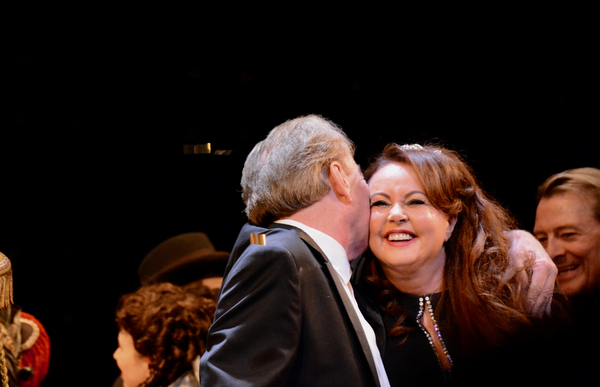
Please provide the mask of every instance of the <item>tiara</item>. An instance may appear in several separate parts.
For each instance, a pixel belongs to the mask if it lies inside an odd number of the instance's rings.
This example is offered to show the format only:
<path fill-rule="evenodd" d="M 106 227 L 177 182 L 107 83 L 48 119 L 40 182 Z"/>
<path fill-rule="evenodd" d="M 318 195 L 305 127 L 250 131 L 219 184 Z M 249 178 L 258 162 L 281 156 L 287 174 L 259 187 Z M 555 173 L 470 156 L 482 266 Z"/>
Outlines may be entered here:
<path fill-rule="evenodd" d="M 405 144 L 399 147 L 402 149 L 405 150 L 422 150 L 424 149 L 421 145 L 417 144 Z"/>
<path fill-rule="evenodd" d="M 425 150 L 424 147 L 418 144 L 405 144 L 400 146 L 400 148 L 403 150 L 414 150 L 416 151 Z M 442 153 L 441 150 L 437 149 L 433 150 L 433 152 L 437 154 L 441 154 Z"/>

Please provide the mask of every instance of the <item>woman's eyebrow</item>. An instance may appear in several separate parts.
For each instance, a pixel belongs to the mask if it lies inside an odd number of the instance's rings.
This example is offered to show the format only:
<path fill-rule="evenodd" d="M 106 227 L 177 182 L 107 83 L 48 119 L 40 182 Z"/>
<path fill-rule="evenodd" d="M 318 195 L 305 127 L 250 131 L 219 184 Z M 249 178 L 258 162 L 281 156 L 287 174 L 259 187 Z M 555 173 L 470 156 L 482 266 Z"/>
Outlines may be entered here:
<path fill-rule="evenodd" d="M 405 198 L 407 198 L 411 196 L 416 194 L 420 194 L 426 196 L 422 191 L 414 190 L 416 191 L 412 191 L 405 195 Z"/>
<path fill-rule="evenodd" d="M 371 199 L 376 196 L 379 195 L 384 197 L 388 199 L 391 199 L 390 195 L 387 194 L 383 192 L 375 192 L 374 194 L 370 196 L 370 200 Z"/>

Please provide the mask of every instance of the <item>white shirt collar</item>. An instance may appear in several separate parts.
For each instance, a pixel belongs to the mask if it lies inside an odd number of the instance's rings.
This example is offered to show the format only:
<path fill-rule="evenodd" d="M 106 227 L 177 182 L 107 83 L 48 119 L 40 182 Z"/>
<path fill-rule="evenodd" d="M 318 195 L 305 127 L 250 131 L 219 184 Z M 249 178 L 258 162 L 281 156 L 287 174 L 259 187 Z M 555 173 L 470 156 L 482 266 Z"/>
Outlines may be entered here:
<path fill-rule="evenodd" d="M 351 275 L 351 269 L 346 252 L 340 243 L 330 236 L 316 229 L 310 227 L 300 222 L 289 219 L 282 219 L 275 222 L 290 225 L 301 229 L 313 239 L 326 256 L 342 279 L 346 284 L 349 282 Z"/>

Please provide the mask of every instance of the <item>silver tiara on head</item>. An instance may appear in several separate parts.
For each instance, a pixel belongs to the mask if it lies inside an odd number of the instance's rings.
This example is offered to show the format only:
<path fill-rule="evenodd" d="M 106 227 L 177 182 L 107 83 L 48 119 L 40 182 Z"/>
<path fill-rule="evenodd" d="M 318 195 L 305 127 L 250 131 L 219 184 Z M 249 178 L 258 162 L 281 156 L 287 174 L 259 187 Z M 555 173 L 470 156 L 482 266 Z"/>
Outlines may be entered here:
<path fill-rule="evenodd" d="M 402 149 L 405 150 L 422 150 L 424 149 L 421 145 L 417 144 L 405 144 L 399 147 Z"/>
<path fill-rule="evenodd" d="M 399 147 L 402 149 L 405 150 L 424 150 L 424 147 L 418 144 L 405 144 Z M 438 149 L 436 149 L 432 151 L 437 154 L 441 154 L 442 152 Z"/>

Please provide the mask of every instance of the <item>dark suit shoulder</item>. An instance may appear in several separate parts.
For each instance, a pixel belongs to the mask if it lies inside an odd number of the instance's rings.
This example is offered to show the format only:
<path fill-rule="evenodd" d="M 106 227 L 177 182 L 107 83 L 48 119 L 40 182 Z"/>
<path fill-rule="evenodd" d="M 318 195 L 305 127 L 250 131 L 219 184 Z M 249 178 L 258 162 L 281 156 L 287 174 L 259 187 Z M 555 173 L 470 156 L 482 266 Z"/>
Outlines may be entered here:
<path fill-rule="evenodd" d="M 300 237 L 297 232 L 292 229 L 284 228 L 267 228 L 246 224 L 241 230 L 235 245 L 232 251 L 232 256 L 238 257 L 245 253 L 248 248 L 252 247 L 252 252 L 261 252 L 286 250 L 292 253 L 295 253 L 300 251 L 304 252 L 308 251 L 306 244 Z M 264 235 L 264 245 L 256 244 L 251 244 L 251 234 Z"/>
<path fill-rule="evenodd" d="M 314 254 L 294 229 L 282 228 L 265 228 L 247 224 L 241 230 L 236 243 L 232 251 L 225 273 L 223 284 L 246 282 L 243 280 L 251 277 L 253 282 L 259 278 L 263 281 L 285 277 L 290 278 L 297 276 L 301 267 L 317 267 L 317 262 L 314 258 Z M 262 234 L 265 238 L 261 240 L 264 244 L 251 243 L 251 234 Z M 227 289 L 221 289 L 223 293 Z M 297 278 L 292 280 L 297 281 Z"/>

